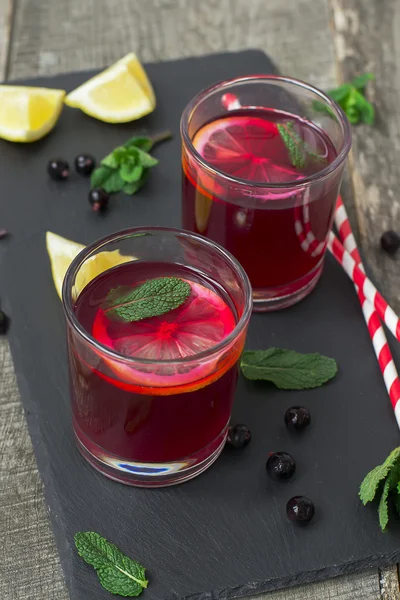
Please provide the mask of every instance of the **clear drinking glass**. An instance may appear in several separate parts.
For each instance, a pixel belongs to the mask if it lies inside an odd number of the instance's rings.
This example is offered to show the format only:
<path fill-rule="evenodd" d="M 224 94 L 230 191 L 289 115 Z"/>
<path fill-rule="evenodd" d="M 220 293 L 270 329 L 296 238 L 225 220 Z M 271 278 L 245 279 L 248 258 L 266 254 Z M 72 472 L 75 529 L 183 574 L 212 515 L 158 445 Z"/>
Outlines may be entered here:
<path fill-rule="evenodd" d="M 105 475 L 120 482 L 146 487 L 164 486 L 179 483 L 197 475 L 210 466 L 222 451 L 226 438 L 238 373 L 238 362 L 243 348 L 252 305 L 252 294 L 248 277 L 237 261 L 224 249 L 205 238 L 182 230 L 150 227 L 130 229 L 113 234 L 86 247 L 71 264 L 64 279 L 63 300 L 67 329 L 73 425 L 79 449 L 88 462 Z M 134 288 L 146 280 L 172 276 L 184 279 L 191 284 L 191 294 L 183 305 L 164 315 L 126 323 L 110 319 L 107 304 L 107 293 L 120 287 Z"/>
<path fill-rule="evenodd" d="M 260 76 L 243 77 L 218 83 L 198 94 L 184 110 L 181 121 L 183 178 L 182 219 L 184 228 L 204 235 L 223 246 L 233 254 L 246 270 L 253 288 L 254 310 L 265 311 L 287 307 L 305 297 L 315 286 L 322 272 L 327 239 L 332 223 L 334 210 L 345 163 L 351 144 L 351 133 L 347 119 L 340 107 L 321 91 L 303 82 L 284 77 Z"/>

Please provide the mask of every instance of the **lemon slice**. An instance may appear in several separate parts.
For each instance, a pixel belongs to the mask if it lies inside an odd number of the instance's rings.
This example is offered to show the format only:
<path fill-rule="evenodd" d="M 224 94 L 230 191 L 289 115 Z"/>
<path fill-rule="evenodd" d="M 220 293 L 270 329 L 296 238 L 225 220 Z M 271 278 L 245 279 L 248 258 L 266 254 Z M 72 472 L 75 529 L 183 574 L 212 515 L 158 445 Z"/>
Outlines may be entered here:
<path fill-rule="evenodd" d="M 62 237 L 51 232 L 46 232 L 46 247 L 50 260 L 53 279 L 58 296 L 62 299 L 62 287 L 64 278 L 67 270 L 72 261 L 85 246 Z M 82 266 L 76 278 L 74 289 L 74 293 L 78 296 L 79 294 L 89 282 L 101 273 L 119 264 L 135 260 L 134 256 L 122 256 L 118 250 L 101 252 L 89 258 Z"/>
<path fill-rule="evenodd" d="M 62 109 L 65 90 L 32 87 L 0 85 L 0 138 L 16 142 L 32 142 L 40 139 L 51 131 L 58 119 Z"/>
<path fill-rule="evenodd" d="M 70 107 L 79 108 L 85 113 L 102 121 L 113 123 L 123 123 L 138 119 L 152 112 L 156 105 L 156 101 L 153 89 L 145 71 L 140 62 L 133 52 L 126 56 L 99 74 L 90 79 L 82 85 L 69 93 L 65 99 L 65 103 Z"/>

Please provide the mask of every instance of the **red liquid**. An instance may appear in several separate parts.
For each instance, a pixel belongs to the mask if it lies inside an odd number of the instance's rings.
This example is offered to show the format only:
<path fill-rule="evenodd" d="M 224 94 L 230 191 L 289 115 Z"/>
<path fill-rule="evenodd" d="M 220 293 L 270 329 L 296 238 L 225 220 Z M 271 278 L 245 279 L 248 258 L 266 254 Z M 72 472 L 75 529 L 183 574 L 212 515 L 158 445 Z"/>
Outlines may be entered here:
<path fill-rule="evenodd" d="M 257 298 L 257 290 L 275 288 L 277 296 L 294 291 L 307 283 L 307 277 L 312 278 L 322 260 L 327 235 L 331 227 L 341 173 L 312 186 L 307 192 L 301 187 L 296 191 L 285 189 L 267 190 L 251 186 L 250 182 L 257 184 L 298 182 L 324 168 L 336 158 L 335 148 L 325 133 L 309 123 L 287 114 L 268 109 L 241 109 L 203 127 L 193 136 L 193 145 L 206 161 L 220 172 L 248 182 L 239 187 L 233 183 L 229 184 L 200 168 L 183 149 L 183 227 L 206 236 L 227 248 L 245 268 Z M 292 122 L 294 131 L 320 159 L 308 157 L 301 168 L 295 168 L 290 161 L 290 155 L 278 131 L 277 124 Z M 308 234 L 314 241 L 311 245 L 302 239 Z"/>
<path fill-rule="evenodd" d="M 98 351 L 94 352 L 69 331 L 71 379 L 73 416 L 76 433 L 83 446 L 93 455 L 105 460 L 111 456 L 123 460 L 143 463 L 176 461 L 195 455 L 197 460 L 207 456 L 221 444 L 230 416 L 238 371 L 237 363 L 243 344 L 239 343 L 227 356 L 214 355 L 212 360 L 188 364 L 157 365 L 118 362 Z M 101 343 L 125 356 L 152 359 L 175 359 L 208 350 L 231 333 L 236 324 L 235 312 L 229 301 L 212 281 L 202 279 L 189 269 L 178 265 L 137 261 L 118 266 L 98 276 L 86 287 L 77 300 L 75 312 L 80 324 Z M 186 279 L 192 286 L 192 294 L 183 305 L 167 314 L 133 323 L 122 323 L 109 319 L 104 311 L 104 300 L 110 290 L 122 285 L 134 287 L 145 280 L 165 276 L 176 276 Z"/>

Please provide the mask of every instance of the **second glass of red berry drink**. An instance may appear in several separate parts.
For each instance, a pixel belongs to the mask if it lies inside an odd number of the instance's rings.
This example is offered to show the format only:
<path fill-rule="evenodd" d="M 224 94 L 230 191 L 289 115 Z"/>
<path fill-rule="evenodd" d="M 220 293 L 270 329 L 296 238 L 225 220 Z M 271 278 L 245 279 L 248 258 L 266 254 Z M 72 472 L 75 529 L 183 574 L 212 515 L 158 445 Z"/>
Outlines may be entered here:
<path fill-rule="evenodd" d="M 160 228 L 136 228 L 114 234 L 85 248 L 72 263 L 64 279 L 63 302 L 67 324 L 73 426 L 80 452 L 93 466 L 107 476 L 120 482 L 147 487 L 164 486 L 182 482 L 201 473 L 217 459 L 225 443 L 238 373 L 238 362 L 243 348 L 252 306 L 252 294 L 249 280 L 241 266 L 227 251 L 205 238 L 179 230 Z M 184 296 L 167 311 L 156 314 L 162 300 L 174 301 L 184 289 Z M 87 277 L 92 265 L 98 265 L 96 278 Z M 173 285 L 173 298 L 166 287 Z"/>
<path fill-rule="evenodd" d="M 200 93 L 186 107 L 181 120 L 183 180 L 182 201 L 182 218 L 184 228 L 204 235 L 224 246 L 237 258 L 247 272 L 253 289 L 254 309 L 263 311 L 280 309 L 291 305 L 303 298 L 314 288 L 322 272 L 325 251 L 345 162 L 351 143 L 350 127 L 342 109 L 327 96 L 312 86 L 293 79 L 273 76 L 249 76 L 219 83 Z"/>

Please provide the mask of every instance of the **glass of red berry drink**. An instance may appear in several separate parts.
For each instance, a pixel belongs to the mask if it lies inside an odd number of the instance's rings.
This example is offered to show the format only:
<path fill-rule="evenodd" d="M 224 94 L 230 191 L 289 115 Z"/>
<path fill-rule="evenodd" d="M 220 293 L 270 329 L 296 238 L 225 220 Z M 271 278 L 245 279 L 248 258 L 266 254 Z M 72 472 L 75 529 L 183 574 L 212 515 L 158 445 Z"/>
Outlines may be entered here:
<path fill-rule="evenodd" d="M 204 235 L 225 247 L 237 258 L 247 272 L 253 289 L 254 309 L 262 311 L 274 310 L 290 306 L 304 297 L 314 288 L 322 272 L 327 239 L 332 223 L 334 210 L 345 163 L 351 144 L 350 126 L 341 108 L 322 92 L 305 83 L 290 78 L 271 76 L 249 76 L 219 83 L 199 93 L 184 110 L 181 121 L 183 178 L 182 211 L 184 228 Z"/>
<path fill-rule="evenodd" d="M 194 477 L 211 465 L 221 452 L 226 439 L 238 374 L 238 362 L 243 348 L 252 306 L 252 293 L 248 277 L 240 265 L 226 250 L 207 239 L 189 232 L 163 228 L 135 228 L 113 234 L 85 248 L 72 263 L 64 280 L 63 301 L 67 327 L 73 426 L 79 449 L 88 462 L 105 475 L 120 482 L 146 487 L 172 485 Z M 99 274 L 88 282 L 87 274 L 94 263 L 104 265 Z"/>

